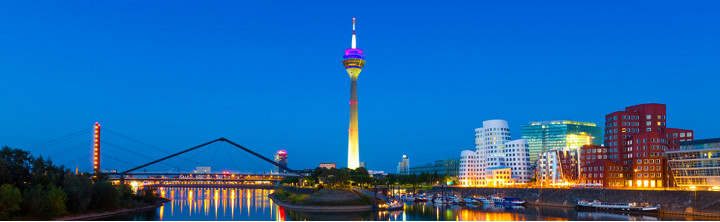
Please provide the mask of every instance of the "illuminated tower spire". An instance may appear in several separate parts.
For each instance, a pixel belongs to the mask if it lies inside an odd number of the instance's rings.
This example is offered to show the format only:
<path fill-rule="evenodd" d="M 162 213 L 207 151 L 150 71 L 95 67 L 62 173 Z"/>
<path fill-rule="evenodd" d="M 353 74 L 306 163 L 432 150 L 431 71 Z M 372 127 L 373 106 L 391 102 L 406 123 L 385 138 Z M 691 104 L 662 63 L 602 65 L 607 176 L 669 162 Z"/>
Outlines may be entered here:
<path fill-rule="evenodd" d="M 355 27 L 355 18 L 353 18 L 353 28 L 352 41 L 351 48 L 354 49 L 356 48 L 356 42 Z"/>
<path fill-rule="evenodd" d="M 342 62 L 351 80 L 351 95 L 349 105 L 350 103 L 350 119 L 348 132 L 349 136 L 348 141 L 348 168 L 353 169 L 358 168 L 360 163 L 359 158 L 358 126 L 357 101 L 357 78 L 365 63 L 363 51 L 356 48 L 355 23 L 355 18 L 353 18 L 353 31 L 351 48 L 345 50 L 344 59 Z"/>

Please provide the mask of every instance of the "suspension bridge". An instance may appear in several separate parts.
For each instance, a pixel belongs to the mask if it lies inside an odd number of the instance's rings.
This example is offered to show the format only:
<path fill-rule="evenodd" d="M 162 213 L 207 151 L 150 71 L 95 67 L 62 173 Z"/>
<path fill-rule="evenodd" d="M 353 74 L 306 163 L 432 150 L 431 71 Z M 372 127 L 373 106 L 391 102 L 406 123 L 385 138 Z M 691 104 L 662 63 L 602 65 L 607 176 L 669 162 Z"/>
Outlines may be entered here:
<path fill-rule="evenodd" d="M 101 128 L 98 122 L 91 128 L 87 128 L 47 142 L 31 147 L 30 151 L 34 153 L 49 149 L 55 150 L 46 157 L 56 158 L 73 154 L 80 154 L 78 158 L 60 158 L 64 161 L 56 162 L 71 167 L 89 158 L 81 152 L 77 152 L 84 147 L 90 147 L 92 171 L 88 173 L 94 177 L 101 176 L 107 177 L 111 181 L 124 184 L 129 183 L 135 184 L 140 183 L 148 185 L 230 185 L 267 185 L 274 184 L 286 177 L 299 177 L 298 171 L 288 168 L 285 162 L 273 160 L 228 139 L 221 137 L 192 147 L 173 152 L 168 151 L 111 130 Z M 222 156 L 231 160 L 231 166 L 220 171 L 210 171 L 211 167 L 201 170 L 193 170 L 183 166 L 187 163 L 192 163 L 196 166 L 206 166 L 210 163 L 216 163 L 215 157 L 220 150 L 216 145 L 223 144 L 223 148 L 226 153 Z M 244 156 L 247 160 L 240 163 L 251 163 L 259 166 L 255 161 L 259 159 L 261 163 L 265 163 L 263 167 L 272 167 L 276 170 L 255 172 L 240 169 L 241 165 L 233 159 L 238 156 Z M 196 157 L 213 146 L 216 147 L 209 162 L 201 163 Z M 104 141 L 105 133 L 109 133 L 113 138 L 131 142 L 133 148 L 128 148 L 128 145 L 119 145 L 114 142 Z M 68 141 L 86 136 L 88 131 L 92 132 L 92 139 L 82 143 L 72 143 Z M 108 159 L 116 164 L 121 163 L 126 166 L 125 170 L 118 170 L 119 166 L 107 166 L 104 159 Z M 161 154 L 159 158 L 148 155 L 151 150 Z M 161 164 L 169 170 L 165 172 L 157 171 Z M 173 164 L 171 160 L 180 160 L 182 162 Z M 147 172 L 149 167 L 153 167 L 155 171 Z M 190 157 L 185 157 L 190 153 L 195 153 Z M 136 161 L 146 159 L 140 164 Z M 79 173 L 79 164 L 75 169 Z M 56 147 L 65 147 L 60 150 Z M 129 159 L 127 155 L 132 155 Z"/>

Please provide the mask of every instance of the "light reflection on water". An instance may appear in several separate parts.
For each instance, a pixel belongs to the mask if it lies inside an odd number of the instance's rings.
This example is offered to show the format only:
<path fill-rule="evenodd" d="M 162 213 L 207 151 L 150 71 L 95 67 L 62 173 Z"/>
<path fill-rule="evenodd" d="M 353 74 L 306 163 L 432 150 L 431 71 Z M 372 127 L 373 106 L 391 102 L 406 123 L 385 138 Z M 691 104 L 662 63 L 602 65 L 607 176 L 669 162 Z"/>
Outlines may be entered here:
<path fill-rule="evenodd" d="M 538 207 L 533 206 L 527 207 L 466 206 L 448 205 L 443 206 L 430 203 L 406 203 L 403 211 L 385 212 L 387 211 L 354 213 L 315 213 L 295 212 L 285 209 L 273 203 L 268 196 L 274 190 L 262 189 L 230 188 L 158 188 L 159 195 L 173 200 L 155 210 L 129 215 L 118 216 L 104 219 L 105 220 L 168 220 L 172 221 L 185 220 L 259 220 L 264 221 L 275 220 L 279 221 L 292 220 L 378 220 L 403 221 L 407 220 L 454 221 L 527 221 L 546 220 L 550 221 L 583 220 L 642 221 L 651 220 L 694 220 L 699 218 L 685 217 L 669 217 L 635 216 L 595 212 L 578 212 L 570 208 Z"/>

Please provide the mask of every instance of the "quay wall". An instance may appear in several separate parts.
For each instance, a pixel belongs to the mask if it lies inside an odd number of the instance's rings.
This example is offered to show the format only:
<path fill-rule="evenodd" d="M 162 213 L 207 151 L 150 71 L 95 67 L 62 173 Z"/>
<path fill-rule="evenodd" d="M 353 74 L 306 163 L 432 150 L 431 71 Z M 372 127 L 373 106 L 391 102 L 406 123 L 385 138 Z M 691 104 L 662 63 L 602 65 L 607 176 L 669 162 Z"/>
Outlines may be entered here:
<path fill-rule="evenodd" d="M 151 185 L 145 185 L 145 187 L 158 187 L 179 188 L 242 188 L 265 189 L 274 189 L 275 186 L 267 184 L 155 184 Z"/>
<path fill-rule="evenodd" d="M 439 193 L 444 190 L 447 193 L 451 192 L 465 196 L 487 196 L 502 193 L 507 197 L 517 197 L 525 200 L 530 204 L 541 204 L 559 206 L 573 207 L 575 203 L 578 199 L 591 200 L 597 200 L 609 202 L 634 202 L 641 203 L 646 202 L 652 204 L 659 204 L 663 211 L 685 212 L 689 208 L 693 208 L 693 212 L 703 212 L 716 214 L 720 214 L 720 192 L 712 191 L 695 191 L 661 190 L 631 190 L 609 189 L 551 189 L 545 188 L 541 189 L 537 188 L 481 188 L 459 187 L 434 187 L 431 192 Z M 698 200 L 695 204 L 695 196 Z"/>

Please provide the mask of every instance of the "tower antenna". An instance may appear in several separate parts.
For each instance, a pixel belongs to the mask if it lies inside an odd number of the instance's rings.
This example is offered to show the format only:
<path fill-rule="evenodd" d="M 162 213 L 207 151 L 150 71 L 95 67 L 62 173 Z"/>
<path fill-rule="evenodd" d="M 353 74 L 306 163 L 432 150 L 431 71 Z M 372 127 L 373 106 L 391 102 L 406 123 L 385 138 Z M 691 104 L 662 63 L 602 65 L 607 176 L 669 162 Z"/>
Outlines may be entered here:
<path fill-rule="evenodd" d="M 353 18 L 353 27 L 352 42 L 351 48 L 354 49 L 356 48 L 356 42 L 355 27 L 355 18 Z"/>

